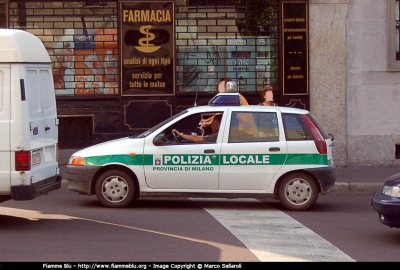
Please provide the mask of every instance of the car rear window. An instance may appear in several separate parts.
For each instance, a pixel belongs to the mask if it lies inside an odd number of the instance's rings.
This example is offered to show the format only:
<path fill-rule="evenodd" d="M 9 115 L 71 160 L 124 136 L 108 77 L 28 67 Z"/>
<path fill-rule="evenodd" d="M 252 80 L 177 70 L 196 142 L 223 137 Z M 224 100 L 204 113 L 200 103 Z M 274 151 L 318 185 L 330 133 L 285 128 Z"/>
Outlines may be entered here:
<path fill-rule="evenodd" d="M 322 125 L 317 119 L 317 118 L 310 113 L 306 115 L 308 116 L 308 117 L 314 124 L 318 129 L 324 138 L 325 139 L 329 139 L 330 137 L 329 135 L 326 131 Z"/>
<path fill-rule="evenodd" d="M 313 138 L 306 124 L 302 119 L 300 114 L 283 114 L 282 117 L 283 122 L 285 131 L 286 138 L 288 141 L 297 140 L 313 140 Z"/>
<path fill-rule="evenodd" d="M 313 140 L 312 135 L 307 125 L 304 121 L 301 114 L 282 114 L 282 118 L 284 126 L 286 138 L 288 141 L 299 140 Z M 328 134 L 323 127 L 315 117 L 310 113 L 305 115 L 311 120 L 321 133 L 325 140 L 330 138 Z"/>

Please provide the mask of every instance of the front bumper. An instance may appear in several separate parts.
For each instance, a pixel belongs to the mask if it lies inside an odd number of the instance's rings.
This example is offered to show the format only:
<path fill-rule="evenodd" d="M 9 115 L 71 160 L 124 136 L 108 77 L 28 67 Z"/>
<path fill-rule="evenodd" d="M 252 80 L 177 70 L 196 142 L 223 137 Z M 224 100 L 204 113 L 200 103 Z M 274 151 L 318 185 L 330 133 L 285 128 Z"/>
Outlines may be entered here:
<path fill-rule="evenodd" d="M 337 176 L 337 170 L 335 165 L 324 167 L 305 169 L 305 171 L 306 171 L 313 175 L 318 181 L 320 185 L 321 190 L 321 194 L 326 194 L 336 190 L 336 184 L 335 184 Z"/>
<path fill-rule="evenodd" d="M 95 193 L 91 189 L 91 185 L 94 174 L 102 167 L 98 166 L 77 166 L 67 165 L 66 168 L 65 177 L 68 181 L 68 189 L 85 195 L 91 195 Z"/>
<path fill-rule="evenodd" d="M 379 215 L 379 220 L 381 223 L 390 227 L 400 228 L 400 198 L 396 197 L 392 197 L 384 194 L 380 192 L 375 192 L 371 199 L 371 204 L 373 208 Z"/>
<path fill-rule="evenodd" d="M 61 185 L 62 177 L 61 175 L 56 175 L 30 185 L 11 186 L 11 198 L 17 201 L 30 200 L 54 190 L 60 189 Z"/>

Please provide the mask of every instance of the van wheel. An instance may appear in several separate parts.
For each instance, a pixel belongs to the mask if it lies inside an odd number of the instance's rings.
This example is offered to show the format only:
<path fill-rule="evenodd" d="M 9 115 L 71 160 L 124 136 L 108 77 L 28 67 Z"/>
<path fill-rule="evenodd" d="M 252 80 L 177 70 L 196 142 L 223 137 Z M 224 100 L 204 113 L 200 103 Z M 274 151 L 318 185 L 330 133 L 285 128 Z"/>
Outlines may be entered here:
<path fill-rule="evenodd" d="M 279 187 L 278 195 L 280 201 L 283 206 L 289 210 L 298 211 L 303 211 L 308 209 L 314 205 L 317 200 L 318 196 L 318 188 L 314 180 L 309 176 L 303 173 L 294 173 L 285 177 L 281 183 Z"/>
<path fill-rule="evenodd" d="M 131 177 L 123 171 L 115 170 L 111 170 L 102 174 L 98 179 L 96 185 L 96 194 L 97 198 L 101 204 L 107 207 L 120 208 L 128 206 L 134 199 L 135 190 L 135 186 L 133 181 Z"/>

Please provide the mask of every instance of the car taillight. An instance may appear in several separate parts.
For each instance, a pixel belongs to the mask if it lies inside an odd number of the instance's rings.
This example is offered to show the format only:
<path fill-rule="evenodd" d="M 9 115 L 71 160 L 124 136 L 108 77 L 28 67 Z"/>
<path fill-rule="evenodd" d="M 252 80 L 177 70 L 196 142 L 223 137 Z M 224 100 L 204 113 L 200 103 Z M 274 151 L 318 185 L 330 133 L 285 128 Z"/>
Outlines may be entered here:
<path fill-rule="evenodd" d="M 327 154 L 327 146 L 325 140 L 323 136 L 319 130 L 311 120 L 311 119 L 308 118 L 307 115 L 301 115 L 302 118 L 308 127 L 310 131 L 314 141 L 317 149 L 319 153 L 323 154 Z"/>
<path fill-rule="evenodd" d="M 18 171 L 29 171 L 31 168 L 31 152 L 29 151 L 19 151 L 15 152 L 15 170 Z"/>

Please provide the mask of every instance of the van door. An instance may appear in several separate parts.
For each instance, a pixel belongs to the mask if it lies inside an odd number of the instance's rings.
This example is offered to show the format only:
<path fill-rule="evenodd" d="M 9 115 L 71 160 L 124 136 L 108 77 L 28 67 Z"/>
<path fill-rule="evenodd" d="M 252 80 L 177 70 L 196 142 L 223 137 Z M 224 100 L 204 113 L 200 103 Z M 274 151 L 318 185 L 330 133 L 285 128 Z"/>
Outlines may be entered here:
<path fill-rule="evenodd" d="M 11 148 L 10 141 L 10 122 L 11 112 L 10 77 L 10 64 L 0 64 L 0 128 L 1 132 L 0 149 L 0 194 L 9 194 L 10 190 L 10 182 L 11 156 L 10 152 Z"/>
<path fill-rule="evenodd" d="M 51 69 L 49 65 L 28 65 L 26 71 L 25 89 L 29 108 L 29 120 L 30 132 L 30 150 L 32 150 L 32 171 L 35 171 L 36 175 L 35 179 L 41 180 L 55 175 L 58 166 L 57 159 L 57 149 L 58 135 L 57 116 L 53 83 Z"/>
<path fill-rule="evenodd" d="M 39 70 L 39 87 L 41 99 L 43 115 L 44 117 L 44 144 L 46 147 L 51 146 L 55 146 L 58 141 L 58 122 L 56 109 L 55 96 L 53 82 L 53 78 L 50 72 L 50 70 L 47 66 L 47 68 Z"/>

